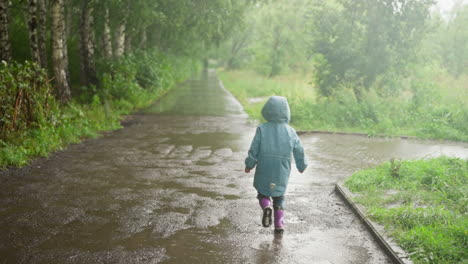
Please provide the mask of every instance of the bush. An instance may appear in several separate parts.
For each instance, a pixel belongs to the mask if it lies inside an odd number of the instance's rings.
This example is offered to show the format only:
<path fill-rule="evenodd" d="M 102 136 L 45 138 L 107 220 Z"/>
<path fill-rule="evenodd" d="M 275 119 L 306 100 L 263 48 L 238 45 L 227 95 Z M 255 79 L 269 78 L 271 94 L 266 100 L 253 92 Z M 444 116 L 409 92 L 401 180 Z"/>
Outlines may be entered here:
<path fill-rule="evenodd" d="M 21 64 L 14 62 L 10 64 L 4 62 L 0 64 L 0 139 L 5 140 L 14 133 L 19 134 L 23 133 L 25 130 L 39 127 L 45 123 L 51 122 L 55 123 L 58 113 L 58 106 L 53 94 L 51 85 L 47 76 L 46 72 L 35 63 L 28 62 Z"/>

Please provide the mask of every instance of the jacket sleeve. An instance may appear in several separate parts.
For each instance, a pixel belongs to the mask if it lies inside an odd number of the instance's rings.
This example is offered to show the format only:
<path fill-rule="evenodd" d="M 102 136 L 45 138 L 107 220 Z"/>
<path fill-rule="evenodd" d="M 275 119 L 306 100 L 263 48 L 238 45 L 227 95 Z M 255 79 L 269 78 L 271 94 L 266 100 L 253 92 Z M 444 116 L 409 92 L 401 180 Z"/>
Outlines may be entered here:
<path fill-rule="evenodd" d="M 261 139 L 261 130 L 258 126 L 256 133 L 252 141 L 250 148 L 248 152 L 248 156 L 245 160 L 245 167 L 248 169 L 252 169 L 256 166 L 258 157 L 260 151 Z"/>
<path fill-rule="evenodd" d="M 296 166 L 297 169 L 301 172 L 302 172 L 307 168 L 308 164 L 304 151 L 304 149 L 298 136 L 296 134 L 296 138 L 293 150 L 293 155 L 295 160 Z"/>

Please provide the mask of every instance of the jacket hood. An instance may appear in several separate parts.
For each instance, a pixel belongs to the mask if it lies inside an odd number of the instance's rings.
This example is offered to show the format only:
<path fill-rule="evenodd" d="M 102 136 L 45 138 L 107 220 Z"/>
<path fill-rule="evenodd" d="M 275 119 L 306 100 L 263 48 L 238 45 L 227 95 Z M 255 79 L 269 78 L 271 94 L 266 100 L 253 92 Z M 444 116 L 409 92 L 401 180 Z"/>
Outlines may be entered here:
<path fill-rule="evenodd" d="M 267 121 L 274 122 L 284 122 L 289 123 L 290 119 L 290 110 L 289 105 L 286 98 L 281 96 L 273 96 L 268 99 L 268 100 L 264 106 L 261 111 L 262 115 Z"/>

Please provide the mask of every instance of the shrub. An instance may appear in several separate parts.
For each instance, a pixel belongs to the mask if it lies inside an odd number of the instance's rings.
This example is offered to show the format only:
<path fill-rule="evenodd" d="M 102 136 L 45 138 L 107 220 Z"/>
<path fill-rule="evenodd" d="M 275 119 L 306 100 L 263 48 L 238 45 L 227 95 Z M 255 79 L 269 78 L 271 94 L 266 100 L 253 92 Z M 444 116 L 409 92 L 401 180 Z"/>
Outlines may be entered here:
<path fill-rule="evenodd" d="M 43 124 L 50 121 L 55 122 L 58 112 L 58 106 L 53 94 L 51 86 L 48 78 L 46 72 L 35 63 L 28 62 L 21 64 L 14 62 L 10 64 L 4 62 L 0 64 L 0 139 L 6 140 L 12 133 L 21 133 L 28 129 L 40 127 Z"/>

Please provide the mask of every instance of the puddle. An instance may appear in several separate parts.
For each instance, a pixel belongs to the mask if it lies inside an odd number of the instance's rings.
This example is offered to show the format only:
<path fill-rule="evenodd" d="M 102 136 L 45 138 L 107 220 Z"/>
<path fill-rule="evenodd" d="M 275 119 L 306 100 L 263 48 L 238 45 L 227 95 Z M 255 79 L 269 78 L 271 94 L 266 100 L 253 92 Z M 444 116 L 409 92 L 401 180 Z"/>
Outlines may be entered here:
<path fill-rule="evenodd" d="M 280 239 L 274 236 L 273 228 L 261 227 L 261 212 L 252 183 L 254 173 L 243 173 L 243 162 L 255 130 L 249 123 L 238 102 L 222 88 L 212 71 L 198 78 L 182 83 L 159 102 L 131 119 L 134 125 L 79 144 L 71 145 L 66 149 L 23 169 L 0 171 L 0 231 L 0 263 L 260 263 L 368 263 L 385 264 L 390 263 L 378 246 L 349 210 L 336 204 L 341 201 L 333 194 L 333 184 L 357 170 L 369 167 L 392 158 L 420 158 L 444 155 L 468 158 L 468 145 L 442 142 L 370 138 L 340 135 L 302 135 L 301 139 L 310 158 L 310 166 L 304 174 L 292 170 L 286 200 L 286 232 Z"/>

